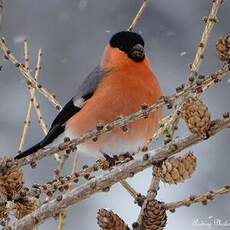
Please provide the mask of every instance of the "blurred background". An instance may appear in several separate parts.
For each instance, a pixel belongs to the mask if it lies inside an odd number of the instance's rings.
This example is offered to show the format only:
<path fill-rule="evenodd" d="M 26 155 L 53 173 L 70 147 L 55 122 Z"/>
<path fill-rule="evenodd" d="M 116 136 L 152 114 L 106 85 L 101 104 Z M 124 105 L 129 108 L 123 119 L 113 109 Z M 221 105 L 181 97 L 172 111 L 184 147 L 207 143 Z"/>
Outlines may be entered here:
<path fill-rule="evenodd" d="M 19 59 L 23 62 L 23 41 L 26 37 L 29 42 L 32 67 L 34 66 L 38 48 L 42 48 L 44 52 L 40 82 L 51 92 L 55 93 L 61 104 L 67 102 L 74 93 L 77 86 L 86 75 L 98 64 L 104 48 L 113 34 L 118 31 L 127 29 L 141 2 L 137 0 L 43 0 L 36 1 L 28 0 L 9 0 L 4 2 L 3 34 L 10 48 Z M 178 84 L 185 82 L 189 73 L 188 64 L 192 62 L 204 25 L 201 18 L 208 14 L 212 1 L 188 0 L 156 0 L 151 2 L 135 30 L 143 35 L 146 43 L 146 50 L 156 74 L 166 95 L 170 95 Z M 229 175 L 230 171 L 229 166 L 230 158 L 229 149 L 230 131 L 226 130 L 204 142 L 189 149 L 198 157 L 198 167 L 192 178 L 185 183 L 175 186 L 162 184 L 157 198 L 165 202 L 174 201 L 185 198 L 192 194 L 197 194 L 216 189 L 230 182 Z M 14 155 L 17 151 L 29 100 L 29 94 L 24 80 L 11 63 L 3 61 L 1 56 L 0 63 L 3 67 L 0 76 L 0 155 Z M 117 213 L 129 224 L 135 221 L 139 212 L 139 208 L 120 185 L 114 185 L 109 193 L 99 193 L 69 209 L 67 219 L 66 230 L 90 230 L 99 229 L 96 223 L 96 213 L 99 208 L 110 208 Z M 169 213 L 167 230 L 196 229 L 208 229 L 208 227 L 192 225 L 197 220 L 207 222 L 214 218 L 230 222 L 230 197 L 226 195 L 205 206 L 199 204 L 188 208 L 180 208 L 173 214 Z M 220 12 L 219 22 L 214 29 L 201 70 L 203 74 L 212 72 L 222 67 L 215 54 L 215 42 L 218 37 L 227 35 L 230 31 L 230 1 L 226 0 Z M 216 87 L 208 91 L 203 97 L 215 118 L 221 115 L 223 111 L 230 111 L 230 78 L 228 77 Z M 40 161 L 36 169 L 25 167 L 26 184 L 41 183 L 50 180 L 57 165 L 51 157 Z M 146 193 L 151 177 L 151 170 L 146 170 L 129 181 L 135 187 L 138 192 Z M 37 142 L 43 135 L 33 114 L 32 123 L 26 145 L 28 147 Z M 46 122 L 50 125 L 56 113 L 55 109 L 39 94 L 39 99 Z M 57 221 L 50 219 L 39 227 L 46 230 L 56 229 Z M 89 163 L 94 160 L 81 156 L 81 164 Z M 65 169 L 65 174 L 70 173 L 71 157 Z M 212 229 L 230 229 L 230 226 L 224 227 L 213 226 Z M 188 134 L 187 130 L 183 128 L 177 135 Z"/>

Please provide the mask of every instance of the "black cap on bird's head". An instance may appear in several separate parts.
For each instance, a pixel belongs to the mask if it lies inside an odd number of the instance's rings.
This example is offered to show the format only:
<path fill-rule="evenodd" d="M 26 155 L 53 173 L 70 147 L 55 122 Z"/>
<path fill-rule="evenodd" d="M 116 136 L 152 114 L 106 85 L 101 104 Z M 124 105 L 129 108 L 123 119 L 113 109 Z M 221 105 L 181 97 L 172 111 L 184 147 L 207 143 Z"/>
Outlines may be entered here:
<path fill-rule="evenodd" d="M 110 46 L 114 48 L 118 48 L 119 49 L 127 54 L 129 58 L 136 62 L 140 62 L 144 60 L 145 56 L 144 47 L 144 41 L 142 37 L 138 34 L 134 32 L 125 31 L 121 31 L 112 36 L 111 40 L 110 41 Z"/>

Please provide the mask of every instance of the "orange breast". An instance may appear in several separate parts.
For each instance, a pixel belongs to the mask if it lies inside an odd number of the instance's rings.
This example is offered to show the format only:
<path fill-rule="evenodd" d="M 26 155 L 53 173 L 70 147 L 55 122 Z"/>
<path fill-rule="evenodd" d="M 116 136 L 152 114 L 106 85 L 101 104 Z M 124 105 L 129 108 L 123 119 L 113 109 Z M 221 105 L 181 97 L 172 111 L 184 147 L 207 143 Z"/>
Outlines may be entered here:
<path fill-rule="evenodd" d="M 140 110 L 142 104 L 152 104 L 156 102 L 162 94 L 158 81 L 148 66 L 147 60 L 136 68 L 131 65 L 129 67 L 113 70 L 110 73 L 100 84 L 93 96 L 93 97 L 88 100 L 80 112 L 75 115 L 67 122 L 66 127 L 67 133 L 71 138 L 75 138 L 95 128 L 98 122 L 105 124 L 114 120 L 119 116 L 125 116 Z M 128 131 L 126 134 L 119 128 L 114 129 L 111 133 L 101 135 L 96 142 L 90 141 L 79 146 L 85 152 L 92 152 L 92 154 L 98 154 L 102 152 L 109 154 L 118 154 L 122 152 L 135 151 L 140 147 L 153 135 L 154 131 L 158 126 L 162 111 L 158 110 L 150 115 L 148 119 L 139 120 L 128 125 Z"/>

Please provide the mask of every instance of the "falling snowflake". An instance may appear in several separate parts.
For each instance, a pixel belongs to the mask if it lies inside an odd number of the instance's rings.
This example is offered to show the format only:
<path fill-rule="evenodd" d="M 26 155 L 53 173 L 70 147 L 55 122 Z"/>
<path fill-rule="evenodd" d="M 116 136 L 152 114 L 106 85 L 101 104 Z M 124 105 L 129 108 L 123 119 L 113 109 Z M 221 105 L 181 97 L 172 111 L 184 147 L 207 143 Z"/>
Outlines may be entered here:
<path fill-rule="evenodd" d="M 184 56 L 188 53 L 184 51 L 180 53 L 180 56 Z"/>
<path fill-rule="evenodd" d="M 80 0 L 79 5 L 80 10 L 81 9 L 85 9 L 87 7 L 88 1 L 86 0 Z"/>
<path fill-rule="evenodd" d="M 176 33 L 173 31 L 168 31 L 166 34 L 167 37 L 170 37 L 175 35 Z"/>
<path fill-rule="evenodd" d="M 61 63 L 65 64 L 68 63 L 68 59 L 61 59 L 61 61 L 60 59 Z"/>
<path fill-rule="evenodd" d="M 13 42 L 16 44 L 22 43 L 26 38 L 26 36 L 24 35 L 19 35 L 13 38 Z"/>

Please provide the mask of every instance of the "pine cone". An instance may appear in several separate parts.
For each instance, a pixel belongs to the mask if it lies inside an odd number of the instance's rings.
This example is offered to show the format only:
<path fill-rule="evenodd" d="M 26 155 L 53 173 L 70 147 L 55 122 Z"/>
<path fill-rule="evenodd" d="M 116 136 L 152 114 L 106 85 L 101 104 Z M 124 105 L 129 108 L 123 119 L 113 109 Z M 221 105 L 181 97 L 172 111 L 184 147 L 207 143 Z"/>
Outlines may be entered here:
<path fill-rule="evenodd" d="M 40 204 L 39 200 L 37 198 L 31 197 L 29 197 L 24 200 L 19 200 L 21 201 L 16 202 L 16 218 L 19 219 L 20 219 L 29 214 L 38 208 L 39 208 Z"/>
<path fill-rule="evenodd" d="M 9 216 L 8 215 L 6 207 L 0 207 L 0 220 L 5 219 Z"/>
<path fill-rule="evenodd" d="M 2 203 L 1 201 L 0 206 L 0 220 L 4 219 L 8 217 L 8 212 L 6 207 L 6 203 Z"/>
<path fill-rule="evenodd" d="M 21 169 L 17 169 L 14 171 L 10 172 L 7 174 L 3 176 L 0 176 L 0 185 L 1 191 L 3 194 L 6 193 L 12 195 L 14 195 L 18 193 L 21 189 L 23 185 L 23 174 Z"/>
<path fill-rule="evenodd" d="M 210 126 L 211 120 L 211 116 L 208 110 L 208 107 L 198 98 L 188 97 L 190 98 L 187 98 L 182 107 L 181 113 L 181 117 L 185 120 L 191 132 L 197 134 L 203 138 L 207 138 L 208 137 L 208 133 Z"/>
<path fill-rule="evenodd" d="M 229 62 L 230 60 L 230 36 L 226 36 L 225 38 L 219 38 L 216 43 L 216 51 L 218 56 L 221 61 L 225 61 Z"/>
<path fill-rule="evenodd" d="M 100 226 L 102 230 L 126 230 L 130 229 L 128 227 L 122 219 L 116 214 L 111 211 L 107 211 L 106 209 L 100 209 L 97 214 L 98 225 Z"/>
<path fill-rule="evenodd" d="M 166 211 L 163 203 L 156 200 L 150 200 L 152 201 L 147 201 L 147 203 L 143 213 L 142 221 L 141 222 L 142 224 L 141 229 L 146 230 L 163 230 L 166 225 L 167 219 Z"/>
<path fill-rule="evenodd" d="M 8 217 L 8 211 L 6 206 L 7 202 L 7 198 L 4 194 L 0 193 L 0 220 L 4 219 Z"/>
<path fill-rule="evenodd" d="M 184 155 L 186 156 L 175 158 L 173 157 L 163 161 L 162 165 L 156 168 L 156 176 L 160 178 L 160 180 L 166 183 L 172 184 L 176 184 L 182 182 L 191 177 L 191 176 L 195 170 L 197 165 L 197 160 L 195 156 L 191 152 Z"/>

